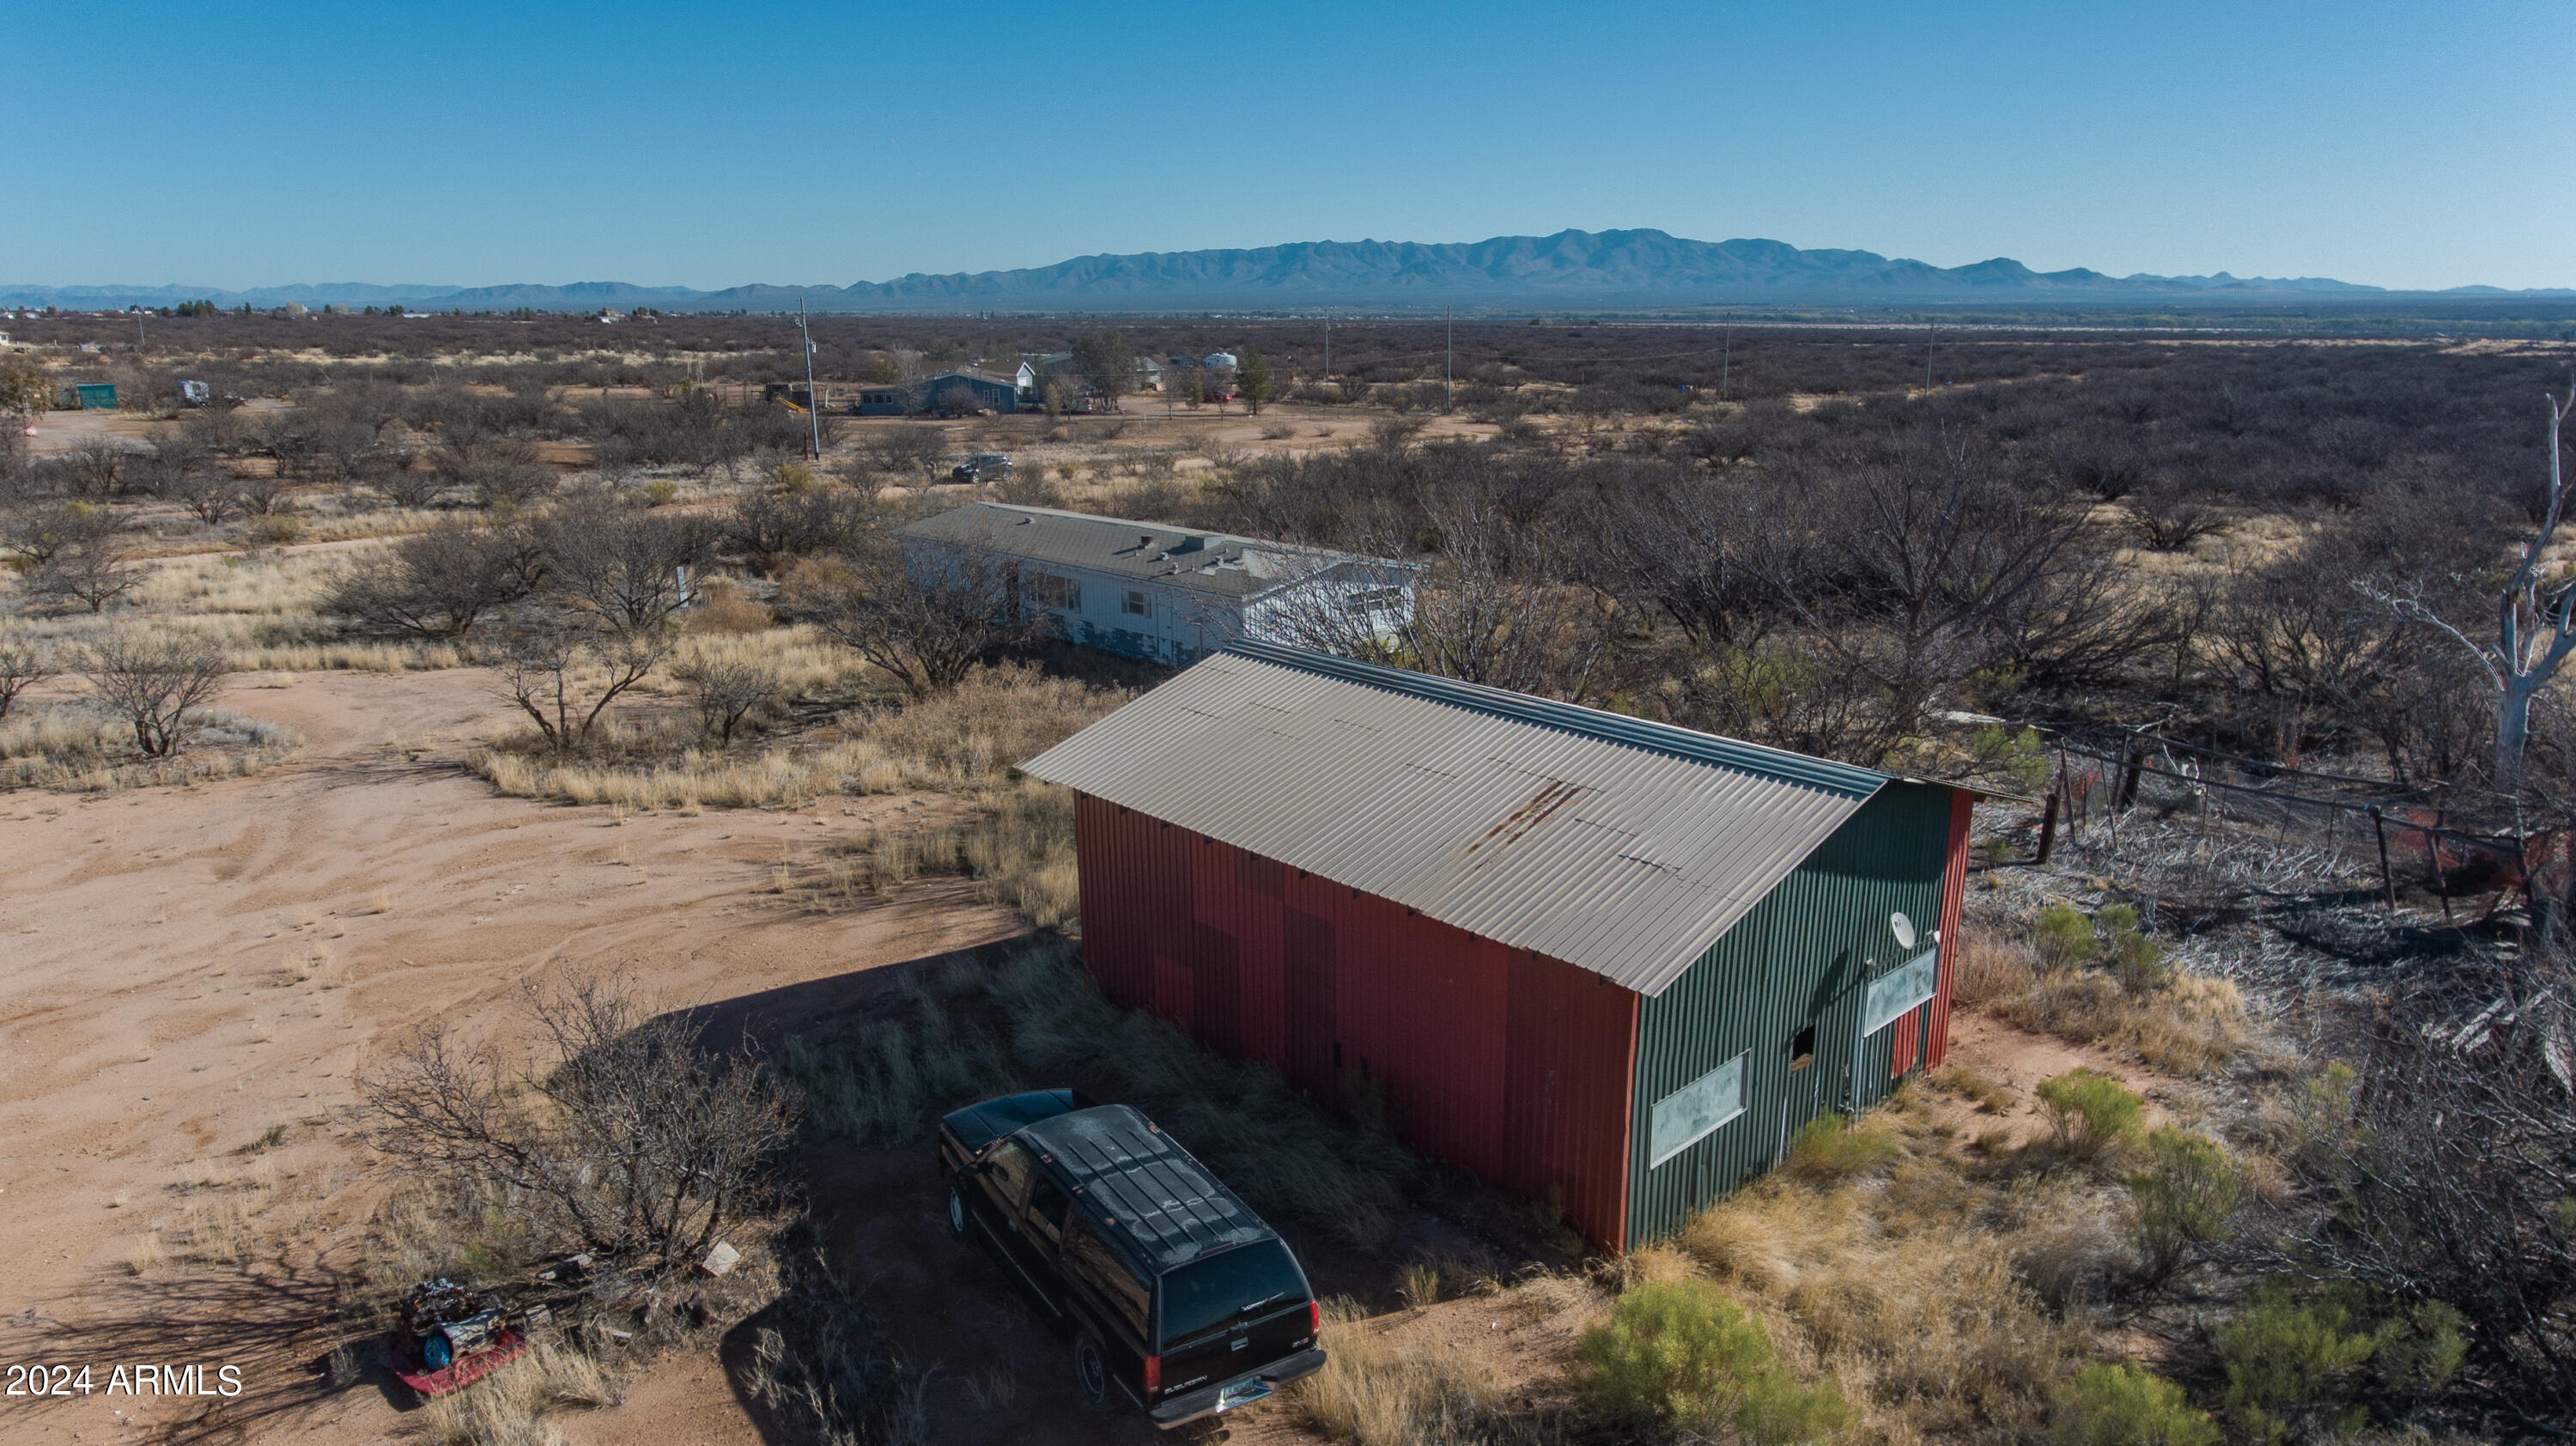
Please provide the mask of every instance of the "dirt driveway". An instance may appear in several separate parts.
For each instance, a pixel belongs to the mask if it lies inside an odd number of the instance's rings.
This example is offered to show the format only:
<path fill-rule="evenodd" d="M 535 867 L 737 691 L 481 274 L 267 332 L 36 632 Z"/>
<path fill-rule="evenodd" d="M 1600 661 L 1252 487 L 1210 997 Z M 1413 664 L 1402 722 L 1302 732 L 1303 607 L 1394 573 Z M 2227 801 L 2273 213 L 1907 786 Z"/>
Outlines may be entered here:
<path fill-rule="evenodd" d="M 1004 939 L 1022 926 L 951 887 L 922 886 L 897 905 L 829 919 L 792 911 L 765 890 L 778 861 L 867 823 L 896 800 L 830 801 L 806 811 L 634 816 L 501 798 L 452 764 L 460 746 L 504 721 L 485 674 L 456 670 L 413 674 L 259 674 L 240 677 L 224 706 L 298 727 L 309 741 L 298 761 L 256 779 L 88 797 L 29 792 L 0 795 L 0 1203 L 11 1247 L 0 1253 L 0 1363 L 59 1355 L 82 1327 L 196 1310 L 187 1274 L 148 1263 L 146 1243 L 213 1199 L 269 1199 L 268 1223 L 291 1222 L 306 1273 L 326 1271 L 376 1196 L 342 1130 L 353 1066 L 433 1016 L 490 1028 L 522 978 L 562 965 L 624 967 L 673 1004 L 705 1005 Z M 319 1285 L 228 1303 L 237 1319 L 203 1324 L 204 1359 L 248 1362 L 265 1388 L 311 1399 L 259 1340 L 315 1320 Z M 202 1403 L 95 1396 L 62 1402 L 0 1401 L 0 1441 L 98 1440 L 136 1420 L 166 1421 Z M 265 1421 L 247 1440 L 392 1440 L 400 1423 L 379 1392 L 332 1395 Z M 707 1364 L 676 1362 L 652 1388 L 700 1383 L 710 1442 L 758 1439 Z M 656 1419 L 651 1399 L 600 1418 Z"/>

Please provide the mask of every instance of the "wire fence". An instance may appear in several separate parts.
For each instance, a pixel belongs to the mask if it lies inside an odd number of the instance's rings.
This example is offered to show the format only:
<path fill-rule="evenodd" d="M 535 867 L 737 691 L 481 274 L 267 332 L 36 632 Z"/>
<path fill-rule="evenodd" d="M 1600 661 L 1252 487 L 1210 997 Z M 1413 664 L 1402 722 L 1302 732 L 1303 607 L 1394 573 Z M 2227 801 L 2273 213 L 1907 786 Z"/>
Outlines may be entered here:
<path fill-rule="evenodd" d="M 2154 852 L 2169 852 L 2179 840 L 2210 858 L 2222 847 L 2241 852 L 2250 840 L 2265 841 L 2319 886 L 2347 886 L 2366 878 L 2391 911 L 2402 894 L 2419 890 L 2438 900 L 2446 919 L 2465 909 L 2490 917 L 2501 908 L 2567 899 L 2576 880 L 2566 827 L 2497 828 L 2495 818 L 2510 815 L 2509 801 L 2440 786 L 2427 787 L 2255 760 L 2137 730 L 2069 729 L 2037 725 L 2056 759 L 2039 829 L 2038 861 L 2044 863 L 2061 840 L 2104 833 L 2108 859 L 2121 859 L 2120 832 L 2147 829 L 2155 836 Z"/>

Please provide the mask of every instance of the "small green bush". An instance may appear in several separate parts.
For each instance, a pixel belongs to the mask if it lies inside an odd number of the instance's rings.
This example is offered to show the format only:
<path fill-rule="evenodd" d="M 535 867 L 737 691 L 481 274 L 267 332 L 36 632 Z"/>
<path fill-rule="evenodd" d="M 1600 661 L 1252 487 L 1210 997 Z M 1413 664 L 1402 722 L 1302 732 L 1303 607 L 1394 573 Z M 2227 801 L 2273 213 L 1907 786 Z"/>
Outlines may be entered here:
<path fill-rule="evenodd" d="M 2055 1394 L 2050 1438 L 2060 1446 L 2215 1446 L 2220 1433 L 2210 1415 L 2188 1405 L 2179 1386 L 2133 1364 L 2095 1364 L 2084 1367 Z"/>
<path fill-rule="evenodd" d="M 1807 1123 L 1794 1138 L 1783 1166 L 1792 1176 L 1826 1182 L 1849 1176 L 1888 1160 L 1898 1150 L 1894 1141 L 1882 1133 L 1855 1128 L 1845 1116 L 1829 1112 Z"/>
<path fill-rule="evenodd" d="M 2052 905 L 2040 911 L 2031 928 L 2031 943 L 2049 964 L 2058 968 L 2070 968 L 2087 961 L 2094 955 L 2097 947 L 2093 921 L 2069 905 Z"/>
<path fill-rule="evenodd" d="M 1969 740 L 1970 751 L 1979 763 L 2004 772 L 2025 792 L 2035 793 L 2046 787 L 2050 778 L 2051 766 L 2044 742 L 2036 729 L 2027 727 L 2015 732 L 2001 725 L 1987 724 L 1976 728 Z"/>
<path fill-rule="evenodd" d="M 2244 1437 L 2260 1444 L 2348 1435 L 2366 1423 L 2365 1395 L 2420 1395 L 2440 1388 L 2457 1372 L 2467 1352 L 2461 1314 L 2443 1303 L 2374 1302 L 2369 1292 L 2348 1283 L 2303 1290 L 2284 1276 L 2259 1285 L 2236 1321 L 2217 1334 L 2227 1379 L 2226 1403 L 2233 1422 Z"/>
<path fill-rule="evenodd" d="M 2139 1097 L 2111 1076 L 2084 1066 L 2040 1082 L 2035 1091 L 2059 1152 L 2071 1160 L 2091 1162 L 2127 1147 L 2139 1133 L 2142 1105 Z"/>
<path fill-rule="evenodd" d="M 2169 1279 L 2193 1250 L 2226 1237 L 2244 1190 L 2244 1179 L 2214 1139 L 2202 1134 L 2165 1127 L 2147 1136 L 2147 1167 L 2129 1176 L 2128 1187 L 2137 1210 L 2142 1273 L 2153 1284 Z"/>
<path fill-rule="evenodd" d="M 1830 1377 L 1812 1386 L 1802 1383 L 1779 1360 L 1762 1326 L 1706 1282 L 1684 1280 L 1641 1284 L 1622 1295 L 1609 1321 L 1586 1332 L 1582 1349 L 1588 1366 L 1587 1389 L 1609 1414 L 1632 1423 L 1653 1423 L 1703 1436 L 1732 1433 L 1753 1446 L 1784 1446 L 1821 1439 L 1841 1430 L 1850 1416 L 1838 1383 Z"/>

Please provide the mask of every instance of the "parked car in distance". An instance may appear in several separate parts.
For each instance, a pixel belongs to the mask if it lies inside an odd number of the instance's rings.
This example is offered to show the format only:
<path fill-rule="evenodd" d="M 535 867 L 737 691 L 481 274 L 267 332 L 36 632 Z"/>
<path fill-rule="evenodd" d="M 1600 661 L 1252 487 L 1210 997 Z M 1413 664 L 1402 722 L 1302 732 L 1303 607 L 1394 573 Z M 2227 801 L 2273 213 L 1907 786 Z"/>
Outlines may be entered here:
<path fill-rule="evenodd" d="M 968 458 L 952 470 L 951 479 L 962 482 L 974 482 L 1007 473 L 1012 469 L 1011 459 L 1005 454 L 977 454 Z"/>
<path fill-rule="evenodd" d="M 1123 1393 L 1165 1429 L 1235 1408 L 1322 1367 L 1319 1303 L 1291 1250 L 1270 1227 L 1141 1112 L 1124 1105 L 1090 1106 L 1069 1089 L 1009 1095 L 945 1115 L 937 1141 L 951 1232 L 990 1245 L 1072 1339 L 1075 1382 L 1085 1401 L 1098 1406 Z"/>

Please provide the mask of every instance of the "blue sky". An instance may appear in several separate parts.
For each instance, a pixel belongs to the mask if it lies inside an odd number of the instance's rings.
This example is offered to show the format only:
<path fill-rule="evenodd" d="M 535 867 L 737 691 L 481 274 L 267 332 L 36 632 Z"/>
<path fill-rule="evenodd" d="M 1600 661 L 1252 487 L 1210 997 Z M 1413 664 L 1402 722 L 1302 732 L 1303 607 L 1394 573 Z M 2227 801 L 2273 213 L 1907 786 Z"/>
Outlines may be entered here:
<path fill-rule="evenodd" d="M 2319 275 L 2400 287 L 2576 285 L 2576 8 L 2564 0 L 2123 5 L 2081 3 L 1558 5 L 881 5 L 236 4 L 13 6 L 0 80 L 15 125 L 0 153 L 0 282 L 256 285 L 302 282 L 796 284 L 1044 264 L 1077 254 L 1370 238 L 1429 241 L 1645 225 L 1704 239 L 1756 236 L 1959 264 L 2005 254 L 2042 269 Z"/>

